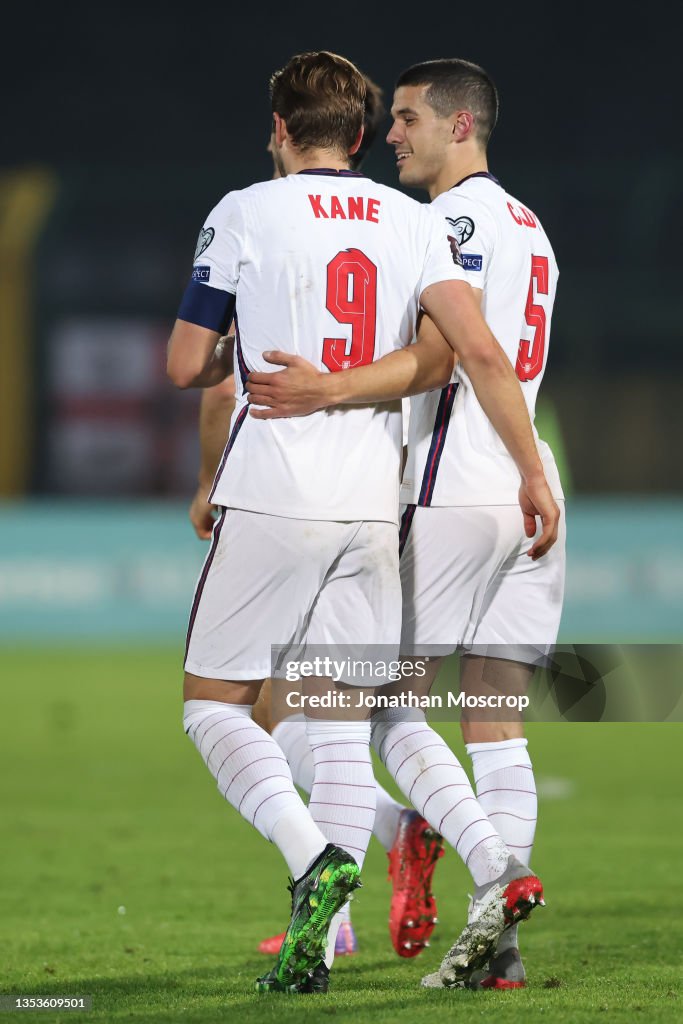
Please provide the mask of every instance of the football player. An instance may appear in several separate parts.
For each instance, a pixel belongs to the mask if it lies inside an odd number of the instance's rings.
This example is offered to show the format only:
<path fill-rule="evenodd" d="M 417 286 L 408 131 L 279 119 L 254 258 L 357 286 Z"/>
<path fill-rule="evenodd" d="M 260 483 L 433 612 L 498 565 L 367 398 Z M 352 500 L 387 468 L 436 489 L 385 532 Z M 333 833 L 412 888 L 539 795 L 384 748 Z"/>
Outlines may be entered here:
<path fill-rule="evenodd" d="M 376 796 L 377 802 L 373 833 L 387 851 L 392 892 L 389 920 L 391 940 L 397 953 L 405 958 L 417 955 L 427 946 L 437 920 L 437 909 L 431 886 L 435 866 L 443 851 L 443 840 L 416 811 L 402 807 L 378 782 Z M 226 380 L 202 392 L 199 421 L 200 445 L 200 465 L 198 487 L 190 506 L 190 519 L 199 538 L 209 541 L 219 508 L 207 501 L 227 439 L 230 422 L 235 403 L 235 381 L 232 372 Z M 278 691 L 271 692 L 271 680 L 266 680 L 253 711 L 254 720 L 273 735 L 287 757 L 295 784 L 309 794 L 313 778 L 313 762 L 302 714 L 294 714 L 278 698 Z M 385 114 L 382 90 L 366 75 L 367 90 L 362 141 L 357 151 L 349 159 L 350 169 L 359 170 L 374 140 Z M 334 956 L 351 955 L 357 951 L 357 940 L 351 921 L 351 904 L 347 903 L 340 913 Z M 277 955 L 284 939 L 284 933 L 265 938 L 259 945 L 259 952 Z M 281 176 L 274 166 L 274 179 Z M 228 335 L 234 339 L 234 325 Z M 270 142 L 267 150 L 273 155 Z"/>
<path fill-rule="evenodd" d="M 230 422 L 235 405 L 235 383 L 233 367 L 224 379 L 211 388 L 202 389 L 199 418 L 200 460 L 197 489 L 190 504 L 189 517 L 198 537 L 203 540 L 211 539 L 213 526 L 219 513 L 218 507 L 208 501 L 218 466 L 228 438 Z M 363 123 L 363 135 L 357 151 L 348 157 L 350 170 L 359 170 L 377 135 L 378 130 L 386 114 L 381 88 L 365 74 L 366 96 Z M 234 343 L 234 320 L 227 335 Z M 273 178 L 278 179 L 282 175 L 273 163 Z M 268 141 L 267 151 L 273 157 L 272 140 Z M 268 717 L 264 713 L 264 726 Z"/>
<path fill-rule="evenodd" d="M 402 654 L 432 655 L 461 650 L 461 691 L 472 696 L 524 694 L 537 659 L 554 644 L 559 626 L 564 584 L 564 516 L 561 521 L 558 543 L 542 556 L 532 542 L 536 524 L 523 503 L 523 518 L 517 506 L 518 473 L 478 400 L 465 366 L 457 365 L 452 381 L 444 389 L 412 397 L 407 462 L 402 483 L 401 574 L 403 593 Z M 531 418 L 547 360 L 550 324 L 558 272 L 553 251 L 537 216 L 502 187 L 488 170 L 487 145 L 498 115 L 498 93 L 484 69 L 463 60 L 438 60 L 414 66 L 399 76 L 392 109 L 393 124 L 387 141 L 395 147 L 401 184 L 425 188 L 462 250 L 464 266 L 482 311 L 515 368 Z M 478 799 L 517 858 L 529 863 L 536 824 L 536 787 L 519 713 L 503 722 L 465 709 L 461 729 L 472 759 Z M 396 716 L 374 727 L 373 741 L 398 783 L 428 820 L 458 848 L 464 835 L 452 821 L 450 800 L 463 782 L 460 766 L 452 757 L 450 785 L 444 789 L 446 753 L 427 731 Z M 330 379 L 292 360 L 282 377 L 254 378 L 254 401 L 271 406 L 271 413 L 300 414 L 335 403 L 335 391 L 352 400 L 355 371 Z M 502 933 L 483 976 L 462 967 L 462 943 L 456 943 L 427 985 L 473 984 L 499 988 L 522 987 L 526 979 L 514 926 Z M 551 450 L 538 439 L 538 451 L 555 499 L 562 504 L 562 489 Z M 475 932 L 486 892 L 480 886 L 469 911 Z M 440 664 L 433 659 L 425 689 L 430 687 Z M 413 679 L 409 689 L 420 692 Z"/>

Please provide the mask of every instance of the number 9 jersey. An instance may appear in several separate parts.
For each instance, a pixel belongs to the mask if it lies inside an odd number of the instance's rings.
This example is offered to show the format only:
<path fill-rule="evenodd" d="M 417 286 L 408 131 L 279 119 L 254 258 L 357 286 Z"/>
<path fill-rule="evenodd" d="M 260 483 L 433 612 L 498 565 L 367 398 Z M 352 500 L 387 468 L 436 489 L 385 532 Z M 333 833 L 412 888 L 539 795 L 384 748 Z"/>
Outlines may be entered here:
<path fill-rule="evenodd" d="M 464 269 L 471 286 L 482 291 L 481 307 L 484 318 L 514 367 L 533 423 L 537 396 L 547 362 L 551 317 L 559 272 L 551 245 L 536 215 L 507 193 L 488 172 L 477 172 L 434 200 L 431 207 L 444 217 L 448 229 L 460 246 Z M 401 491 L 401 501 L 407 504 L 442 506 L 517 505 L 520 480 L 518 470 L 479 403 L 466 372 L 457 365 L 452 384 L 443 390 L 411 398 L 408 455 Z M 559 474 L 549 445 L 536 439 L 550 489 L 556 500 L 563 497 Z"/>
<path fill-rule="evenodd" d="M 210 500 L 218 505 L 300 519 L 397 522 L 402 419 L 400 402 L 324 410 L 304 418 L 257 420 L 248 414 L 245 386 L 249 371 L 274 371 L 261 354 L 275 348 L 302 356 L 326 373 L 369 363 L 413 341 L 422 291 L 436 282 L 467 279 L 449 240 L 448 225 L 436 211 L 355 172 L 315 169 L 229 193 L 213 210 L 200 233 L 192 277 L 178 317 L 220 332 L 235 301 L 235 356 L 237 401 L 228 442 L 216 478 Z"/>

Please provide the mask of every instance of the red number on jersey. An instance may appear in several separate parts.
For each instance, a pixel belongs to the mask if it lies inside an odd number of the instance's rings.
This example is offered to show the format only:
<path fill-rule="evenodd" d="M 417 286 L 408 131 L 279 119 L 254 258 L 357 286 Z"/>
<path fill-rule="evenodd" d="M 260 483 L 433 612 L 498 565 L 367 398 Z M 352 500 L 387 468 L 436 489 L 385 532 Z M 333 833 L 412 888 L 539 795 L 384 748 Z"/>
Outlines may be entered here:
<path fill-rule="evenodd" d="M 531 275 L 525 313 L 526 323 L 535 330 L 532 341 L 524 339 L 520 340 L 515 370 L 520 382 L 530 381 L 542 371 L 546 342 L 546 316 L 544 308 L 534 302 L 534 283 L 537 295 L 548 295 L 549 279 L 548 258 L 543 256 L 532 256 Z"/>
<path fill-rule="evenodd" d="M 367 364 L 373 361 L 375 347 L 376 317 L 377 268 L 363 252 L 357 249 L 350 249 L 338 253 L 327 266 L 327 286 L 326 307 L 339 323 L 351 325 L 351 344 L 347 352 L 347 338 L 324 338 L 322 362 L 332 372 Z"/>

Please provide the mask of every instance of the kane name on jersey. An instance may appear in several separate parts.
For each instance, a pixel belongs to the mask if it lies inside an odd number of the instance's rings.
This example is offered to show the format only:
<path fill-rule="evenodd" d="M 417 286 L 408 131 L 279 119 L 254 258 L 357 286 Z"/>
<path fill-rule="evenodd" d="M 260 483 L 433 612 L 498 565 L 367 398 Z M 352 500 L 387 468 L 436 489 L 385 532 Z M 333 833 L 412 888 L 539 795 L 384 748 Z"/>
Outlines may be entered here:
<path fill-rule="evenodd" d="M 312 207 L 315 217 L 324 219 L 363 220 L 378 224 L 379 220 L 380 200 L 358 196 L 348 196 L 341 198 L 334 194 L 324 200 L 320 194 L 316 195 L 309 194 L 308 198 Z"/>

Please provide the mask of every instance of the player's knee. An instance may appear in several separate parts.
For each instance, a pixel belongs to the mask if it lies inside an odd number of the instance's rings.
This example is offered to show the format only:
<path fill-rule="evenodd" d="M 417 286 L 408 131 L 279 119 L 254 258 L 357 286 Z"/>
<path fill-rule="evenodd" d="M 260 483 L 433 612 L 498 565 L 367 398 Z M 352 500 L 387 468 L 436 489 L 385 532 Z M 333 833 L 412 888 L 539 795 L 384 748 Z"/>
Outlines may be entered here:
<path fill-rule="evenodd" d="M 203 700 L 216 701 L 228 704 L 253 706 L 257 699 L 264 680 L 246 681 L 236 681 L 204 678 L 185 671 L 183 691 L 184 700 Z"/>
<path fill-rule="evenodd" d="M 511 740 L 523 738 L 524 732 L 522 719 L 502 722 L 496 722 L 469 720 L 464 714 L 461 718 L 461 729 L 463 740 L 466 744 L 471 743 L 503 743 Z"/>

